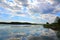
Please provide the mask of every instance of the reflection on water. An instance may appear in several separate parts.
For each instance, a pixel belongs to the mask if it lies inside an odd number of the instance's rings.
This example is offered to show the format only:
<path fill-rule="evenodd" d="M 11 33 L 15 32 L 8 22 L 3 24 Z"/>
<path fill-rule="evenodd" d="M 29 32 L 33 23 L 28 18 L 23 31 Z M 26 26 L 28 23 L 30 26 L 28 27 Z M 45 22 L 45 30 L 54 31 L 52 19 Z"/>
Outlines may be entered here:
<path fill-rule="evenodd" d="M 0 40 L 58 40 L 56 35 L 55 31 L 54 31 L 50 29 L 45 28 L 41 25 L 0 25 Z"/>

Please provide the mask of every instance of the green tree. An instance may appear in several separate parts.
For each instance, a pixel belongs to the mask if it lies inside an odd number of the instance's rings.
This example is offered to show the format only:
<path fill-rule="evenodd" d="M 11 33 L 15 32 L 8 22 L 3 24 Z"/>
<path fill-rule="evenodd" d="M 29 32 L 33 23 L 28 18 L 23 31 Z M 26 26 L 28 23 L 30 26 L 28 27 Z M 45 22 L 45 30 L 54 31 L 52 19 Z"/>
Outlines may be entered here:
<path fill-rule="evenodd" d="M 60 26 L 60 20 L 59 18 L 58 23 Z"/>
<path fill-rule="evenodd" d="M 45 24 L 50 24 L 48 22 Z"/>

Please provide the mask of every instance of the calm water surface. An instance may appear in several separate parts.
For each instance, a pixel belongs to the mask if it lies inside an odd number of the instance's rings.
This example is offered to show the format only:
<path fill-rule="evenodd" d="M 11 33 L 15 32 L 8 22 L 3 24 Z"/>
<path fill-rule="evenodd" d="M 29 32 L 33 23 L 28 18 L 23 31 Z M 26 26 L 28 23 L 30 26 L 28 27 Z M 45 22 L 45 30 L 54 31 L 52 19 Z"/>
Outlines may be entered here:
<path fill-rule="evenodd" d="M 57 35 L 56 37 L 56 32 L 51 29 L 44 28 L 42 25 L 8 25 L 0 24 L 0 40 L 58 40 Z"/>

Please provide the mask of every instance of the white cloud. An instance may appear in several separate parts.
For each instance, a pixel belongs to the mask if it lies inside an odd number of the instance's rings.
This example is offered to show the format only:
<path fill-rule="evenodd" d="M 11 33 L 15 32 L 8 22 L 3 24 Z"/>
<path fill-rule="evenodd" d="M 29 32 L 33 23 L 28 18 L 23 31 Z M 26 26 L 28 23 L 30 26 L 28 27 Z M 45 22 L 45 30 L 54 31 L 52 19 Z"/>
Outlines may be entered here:
<path fill-rule="evenodd" d="M 56 15 L 52 14 L 41 14 L 38 16 L 37 17 L 32 15 L 31 18 L 37 21 L 41 21 L 42 20 L 41 24 L 42 22 L 43 24 L 43 21 L 51 23 L 54 22 L 54 21 L 56 17 Z"/>
<path fill-rule="evenodd" d="M 39 16 L 43 19 L 44 19 L 48 20 L 46 21 L 50 23 L 54 22 L 54 21 L 56 17 L 54 14 L 42 14 Z"/>
<path fill-rule="evenodd" d="M 27 7 L 29 11 L 27 11 L 33 13 L 31 14 L 36 13 L 46 13 L 44 12 L 48 13 L 51 12 L 52 14 L 54 10 L 59 8 L 57 7 L 56 9 L 57 4 L 55 2 L 57 1 L 51 0 L 31 0 L 33 1 L 29 0 L 14 0 L 13 2 L 9 2 L 5 0 L 1 0 L 1 2 L 0 6 L 1 6 L 13 12 L 21 11 L 21 8 L 23 8 L 23 6 Z M 49 11 L 50 12 L 48 12 L 48 11 Z"/>
<path fill-rule="evenodd" d="M 59 3 L 59 0 L 33 0 L 31 1 L 31 0 L 12 0 L 12 2 L 9 2 L 5 0 L 0 0 L 1 3 L 0 3 L 0 7 L 2 7 L 8 10 L 9 12 L 8 12 L 9 15 L 11 15 L 10 18 L 15 16 L 26 17 L 27 16 L 26 14 L 28 14 L 30 18 L 32 18 L 32 19 L 39 19 L 40 20 L 40 19 L 43 19 L 43 20 L 48 20 L 48 22 L 53 22 L 54 19 L 55 19 L 56 16 L 54 15 L 53 14 L 55 14 L 56 12 L 60 12 L 60 3 Z M 39 16 L 36 17 L 36 16 L 34 16 L 35 13 L 40 14 Z M 4 11 L 0 11 L 0 13 Z M 23 8 L 26 7 L 26 9 Z M 54 13 L 52 14 L 52 13 Z M 24 10 L 23 9 L 24 9 Z"/>

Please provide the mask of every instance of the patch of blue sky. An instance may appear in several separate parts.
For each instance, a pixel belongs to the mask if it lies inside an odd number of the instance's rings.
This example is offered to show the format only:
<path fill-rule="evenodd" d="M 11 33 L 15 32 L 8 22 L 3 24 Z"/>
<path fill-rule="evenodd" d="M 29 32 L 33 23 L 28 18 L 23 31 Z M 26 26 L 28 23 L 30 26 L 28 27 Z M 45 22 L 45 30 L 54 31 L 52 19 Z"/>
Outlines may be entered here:
<path fill-rule="evenodd" d="M 39 13 L 34 13 L 33 15 L 37 17 L 41 16 L 40 15 Z"/>
<path fill-rule="evenodd" d="M 21 11 L 23 12 L 27 12 L 28 11 L 27 7 L 23 6 Z"/>
<path fill-rule="evenodd" d="M 0 11 L 4 11 L 7 10 L 2 7 L 0 7 Z"/>
<path fill-rule="evenodd" d="M 57 12 L 55 15 L 60 17 L 60 12 Z"/>
<path fill-rule="evenodd" d="M 32 21 L 32 19 L 30 18 L 23 17 L 17 16 L 15 16 L 10 19 L 15 20 L 27 21 Z"/>
<path fill-rule="evenodd" d="M 11 15 L 7 14 L 0 14 L 0 19 L 5 20 L 9 20 L 9 19 Z"/>
<path fill-rule="evenodd" d="M 7 13 L 11 12 L 10 11 L 2 7 L 0 7 L 0 12 Z"/>
<path fill-rule="evenodd" d="M 33 0 L 30 0 L 31 3 L 33 3 Z"/>
<path fill-rule="evenodd" d="M 24 21 L 35 22 L 33 19 L 28 17 L 29 18 L 25 17 L 15 16 L 11 18 L 12 20 L 17 21 Z"/>
<path fill-rule="evenodd" d="M 10 19 L 14 20 L 20 20 L 21 17 L 17 16 L 15 16 Z"/>
<path fill-rule="evenodd" d="M 8 2 L 13 2 L 15 0 L 5 0 Z"/>
<path fill-rule="evenodd" d="M 34 20 L 35 22 L 40 23 L 44 23 L 48 21 L 49 20 L 43 19 L 38 19 Z M 37 20 L 38 20 L 38 21 L 37 22 Z"/>

